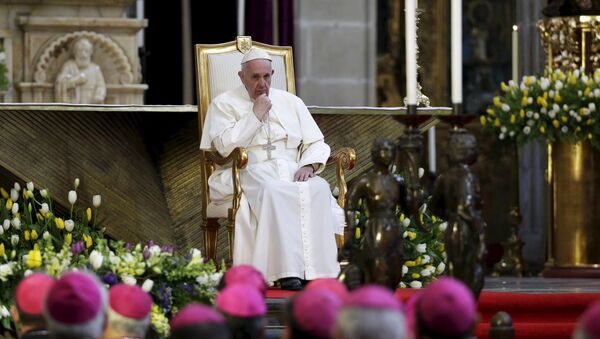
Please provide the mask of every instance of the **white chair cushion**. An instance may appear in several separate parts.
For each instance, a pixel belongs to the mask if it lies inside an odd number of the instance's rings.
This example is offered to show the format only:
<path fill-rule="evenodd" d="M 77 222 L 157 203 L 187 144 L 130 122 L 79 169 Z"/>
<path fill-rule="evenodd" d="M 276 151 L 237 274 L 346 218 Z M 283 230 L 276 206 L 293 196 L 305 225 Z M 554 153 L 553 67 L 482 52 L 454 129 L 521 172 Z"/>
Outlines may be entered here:
<path fill-rule="evenodd" d="M 232 207 L 231 203 L 228 203 L 216 204 L 212 202 L 207 206 L 207 218 L 227 218 L 228 216 L 228 209 Z"/>

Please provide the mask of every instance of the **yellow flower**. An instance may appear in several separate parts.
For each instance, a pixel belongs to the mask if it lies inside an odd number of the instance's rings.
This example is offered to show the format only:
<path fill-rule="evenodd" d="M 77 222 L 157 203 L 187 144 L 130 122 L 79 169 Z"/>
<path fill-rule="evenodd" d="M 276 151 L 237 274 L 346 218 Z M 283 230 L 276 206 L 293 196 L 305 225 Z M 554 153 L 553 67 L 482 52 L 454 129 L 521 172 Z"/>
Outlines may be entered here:
<path fill-rule="evenodd" d="M 5 253 L 5 247 L 3 243 L 0 243 L 0 257 L 4 257 Z"/>
<path fill-rule="evenodd" d="M 523 96 L 521 100 L 521 105 L 524 107 L 528 105 L 528 98 L 527 96 Z"/>
<path fill-rule="evenodd" d="M 43 215 L 40 213 L 36 213 L 37 220 L 43 220 Z"/>
<path fill-rule="evenodd" d="M 90 222 L 92 218 L 92 212 L 91 208 L 88 207 L 86 211 L 86 214 L 88 222 Z"/>
<path fill-rule="evenodd" d="M 499 96 L 495 96 L 493 99 L 493 103 L 496 107 L 500 108 L 502 107 L 502 103 Z"/>
<path fill-rule="evenodd" d="M 416 279 L 420 278 L 420 274 L 416 273 L 412 273 L 411 277 L 414 279 Z"/>
<path fill-rule="evenodd" d="M 30 268 L 38 268 L 42 266 L 42 255 L 36 245 L 33 250 L 29 251 L 27 259 L 27 266 Z"/>
<path fill-rule="evenodd" d="M 557 92 L 554 97 L 554 101 L 557 103 L 558 103 L 562 102 L 562 98 L 558 92 Z"/>
<path fill-rule="evenodd" d="M 65 228 L 64 220 L 61 218 L 56 218 L 54 219 L 56 227 L 60 230 L 61 230 Z"/>
<path fill-rule="evenodd" d="M 361 235 L 361 231 L 360 227 L 356 227 L 355 233 L 355 237 L 356 239 L 360 239 Z"/>
<path fill-rule="evenodd" d="M 564 115 L 566 116 L 562 116 L 561 119 L 563 122 L 563 123 L 567 123 L 568 121 L 568 116 Z"/>
<path fill-rule="evenodd" d="M 543 94 L 543 99 L 546 100 L 548 99 L 548 94 L 549 94 L 546 90 Z"/>
<path fill-rule="evenodd" d="M 578 125 L 575 130 L 577 131 L 575 132 L 580 132 L 581 130 L 581 129 Z"/>
<path fill-rule="evenodd" d="M 92 237 L 86 234 L 82 236 L 85 243 L 86 247 L 87 248 L 91 247 L 93 243 L 93 241 Z"/>
<path fill-rule="evenodd" d="M 2 197 L 2 198 L 7 199 L 9 199 L 10 195 L 8 193 L 4 188 L 0 188 L 0 193 Z"/>
<path fill-rule="evenodd" d="M 71 245 L 72 241 L 72 233 L 68 233 L 65 238 L 65 243 L 66 241 L 67 245 Z"/>
<path fill-rule="evenodd" d="M 545 100 L 543 97 L 537 97 L 537 100 L 536 100 L 538 104 L 545 108 L 549 107 L 548 106 L 548 102 L 547 104 L 546 98 Z M 545 94 L 547 94 L 546 92 Z"/>
<path fill-rule="evenodd" d="M 490 116 L 494 116 L 495 115 L 495 111 L 491 108 L 487 108 L 486 111 Z"/>
<path fill-rule="evenodd" d="M 8 198 L 10 199 L 7 199 L 6 204 L 6 208 L 7 210 L 11 210 L 12 208 L 13 203 L 12 199 Z"/>
<path fill-rule="evenodd" d="M 510 123 L 513 124 L 516 122 L 516 118 L 515 114 L 511 114 L 510 119 Z"/>
<path fill-rule="evenodd" d="M 439 245 L 439 250 L 443 252 L 444 250 L 445 252 L 445 246 L 443 243 Z"/>
<path fill-rule="evenodd" d="M 417 266 L 422 264 L 422 257 L 420 256 L 416 259 L 415 263 Z"/>
<path fill-rule="evenodd" d="M 560 122 L 556 119 L 555 118 L 552 122 L 552 124 L 555 128 L 559 128 L 560 126 Z"/>
<path fill-rule="evenodd" d="M 584 90 L 584 95 L 587 96 L 589 96 L 590 92 L 591 94 L 591 89 L 590 87 L 586 87 L 585 92 Z"/>
<path fill-rule="evenodd" d="M 587 138 L 591 140 L 593 137 L 591 133 L 588 133 Z"/>
<path fill-rule="evenodd" d="M 501 82 L 501 88 L 504 92 L 508 92 L 510 89 L 509 85 L 508 87 L 507 84 L 505 82 Z"/>
<path fill-rule="evenodd" d="M 30 239 L 30 232 L 29 230 L 25 230 L 24 233 L 24 237 L 26 241 L 29 241 Z"/>
<path fill-rule="evenodd" d="M 399 219 L 402 224 L 403 220 L 404 222 L 405 216 L 402 212 L 399 218 Z"/>
<path fill-rule="evenodd" d="M 481 115 L 480 118 L 480 122 L 482 126 L 485 126 L 486 124 L 486 120 L 485 116 Z"/>
<path fill-rule="evenodd" d="M 554 72 L 551 76 L 551 78 L 552 82 L 556 82 L 556 81 L 558 78 L 557 74 L 555 73 Z"/>
<path fill-rule="evenodd" d="M 594 120 L 592 119 L 588 119 L 587 121 L 587 125 L 592 125 L 594 122 Z"/>
<path fill-rule="evenodd" d="M 407 233 L 409 240 L 411 240 L 411 241 L 415 239 L 417 236 L 417 234 L 415 232 L 409 231 Z"/>
<path fill-rule="evenodd" d="M 501 126 L 501 122 L 499 118 L 496 118 L 494 122 L 494 126 L 499 127 Z"/>
<path fill-rule="evenodd" d="M 525 116 L 525 112 L 522 108 L 519 113 L 519 116 L 522 118 L 526 117 Z"/>
<path fill-rule="evenodd" d="M 31 239 L 33 240 L 37 240 L 38 238 L 38 234 L 36 230 L 32 230 L 31 233 Z"/>
<path fill-rule="evenodd" d="M 541 134 L 545 134 L 545 130 L 544 126 L 540 126 L 540 130 L 539 128 Z"/>
<path fill-rule="evenodd" d="M 415 261 L 406 261 L 404 264 L 405 266 L 410 267 L 415 267 L 416 265 Z"/>
<path fill-rule="evenodd" d="M 571 74 L 569 77 L 568 82 L 573 85 L 575 85 L 577 82 L 577 78 L 573 75 Z"/>
<path fill-rule="evenodd" d="M 436 216 L 432 215 L 431 218 L 432 223 L 435 223 L 437 220 Z"/>

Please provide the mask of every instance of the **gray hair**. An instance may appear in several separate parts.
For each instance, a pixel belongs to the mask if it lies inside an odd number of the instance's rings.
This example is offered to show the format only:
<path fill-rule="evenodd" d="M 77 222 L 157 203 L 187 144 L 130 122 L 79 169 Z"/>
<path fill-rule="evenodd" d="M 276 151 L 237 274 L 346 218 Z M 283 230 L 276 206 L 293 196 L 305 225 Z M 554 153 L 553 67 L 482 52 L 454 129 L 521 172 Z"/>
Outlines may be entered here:
<path fill-rule="evenodd" d="M 107 310 L 107 328 L 109 328 L 113 331 L 119 334 L 123 335 L 141 337 L 145 337 L 145 336 L 150 324 L 150 313 L 145 317 L 141 319 L 134 319 L 127 317 L 123 316 L 115 311 L 109 306 Z"/>
<path fill-rule="evenodd" d="M 345 339 L 404 339 L 406 336 L 405 320 L 403 314 L 397 311 L 377 309 L 349 308 L 344 308 L 339 312 L 335 327 L 336 338 Z"/>

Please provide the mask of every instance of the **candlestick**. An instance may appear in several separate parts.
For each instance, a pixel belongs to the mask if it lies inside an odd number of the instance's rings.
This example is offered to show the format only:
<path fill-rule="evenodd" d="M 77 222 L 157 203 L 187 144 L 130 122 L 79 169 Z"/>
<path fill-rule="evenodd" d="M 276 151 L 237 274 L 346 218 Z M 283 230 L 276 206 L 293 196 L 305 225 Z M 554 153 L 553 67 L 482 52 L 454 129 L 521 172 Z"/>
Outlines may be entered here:
<path fill-rule="evenodd" d="M 405 30 L 406 34 L 405 38 L 406 54 L 406 81 L 407 105 L 417 105 L 417 100 L 416 94 L 417 86 L 417 74 L 416 51 L 417 48 L 416 43 L 416 0 L 406 0 L 405 7 Z"/>
<path fill-rule="evenodd" d="M 512 30 L 513 28 L 512 35 L 512 78 L 515 82 L 519 83 L 518 76 L 519 78 L 518 61 L 518 27 L 517 25 L 513 25 Z"/>
<path fill-rule="evenodd" d="M 462 0 L 451 0 L 451 67 L 452 89 L 452 101 L 455 105 L 463 102 L 462 87 Z"/>

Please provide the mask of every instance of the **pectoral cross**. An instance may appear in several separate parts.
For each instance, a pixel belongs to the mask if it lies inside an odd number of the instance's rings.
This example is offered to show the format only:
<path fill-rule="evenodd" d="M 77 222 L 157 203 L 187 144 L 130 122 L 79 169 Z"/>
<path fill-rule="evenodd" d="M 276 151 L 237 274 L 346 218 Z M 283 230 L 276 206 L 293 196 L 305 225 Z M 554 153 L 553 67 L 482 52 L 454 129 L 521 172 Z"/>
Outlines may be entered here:
<path fill-rule="evenodd" d="M 262 147 L 267 153 L 268 160 L 271 160 L 271 151 L 276 149 L 276 146 L 272 145 L 270 138 L 269 137 L 267 144 L 266 144 Z"/>

